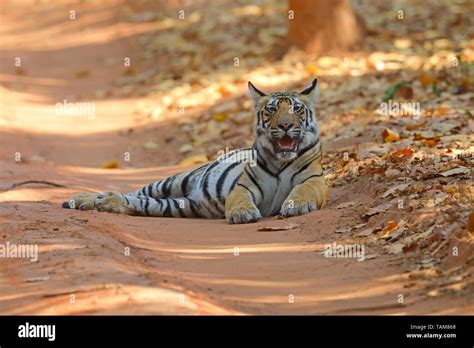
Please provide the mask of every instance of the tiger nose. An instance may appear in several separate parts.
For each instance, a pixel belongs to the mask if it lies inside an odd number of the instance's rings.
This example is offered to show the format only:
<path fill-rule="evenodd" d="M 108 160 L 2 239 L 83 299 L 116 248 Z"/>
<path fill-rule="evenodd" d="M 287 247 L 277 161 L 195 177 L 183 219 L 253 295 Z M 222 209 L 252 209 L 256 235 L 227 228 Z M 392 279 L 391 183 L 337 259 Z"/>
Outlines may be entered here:
<path fill-rule="evenodd" d="M 280 123 L 282 124 L 278 124 L 278 127 L 282 129 L 283 130 L 288 131 L 292 126 L 293 128 L 293 123 Z"/>

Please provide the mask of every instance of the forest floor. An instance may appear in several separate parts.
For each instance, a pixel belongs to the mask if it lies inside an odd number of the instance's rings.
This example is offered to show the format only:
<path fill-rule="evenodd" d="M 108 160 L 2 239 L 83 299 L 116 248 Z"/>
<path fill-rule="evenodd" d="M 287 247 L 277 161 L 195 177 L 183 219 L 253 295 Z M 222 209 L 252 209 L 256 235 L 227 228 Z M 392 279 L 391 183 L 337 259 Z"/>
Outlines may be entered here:
<path fill-rule="evenodd" d="M 282 47 L 286 31 L 286 2 L 263 1 L 260 7 L 241 2 L 212 1 L 213 6 L 204 6 L 202 1 L 187 7 L 185 20 L 177 18 L 177 9 L 118 1 L 94 4 L 87 2 L 3 2 L 0 6 L 0 107 L 0 245 L 37 244 L 39 260 L 0 258 L 0 314 L 474 314 L 473 257 L 474 251 L 472 234 L 474 230 L 472 168 L 473 133 L 472 44 L 472 3 L 454 4 L 395 1 L 393 5 L 360 2 L 356 9 L 367 22 L 368 36 L 362 50 L 350 55 L 317 57 L 294 52 L 283 55 Z M 315 75 L 321 79 L 320 119 L 326 177 L 331 188 L 329 203 L 323 210 L 290 219 L 267 218 L 250 225 L 228 225 L 225 220 L 151 218 L 62 209 L 60 204 L 78 191 L 130 191 L 196 163 L 215 158 L 219 150 L 234 149 L 251 143 L 252 111 L 245 84 L 249 80 L 264 91 L 304 87 Z M 55 105 L 64 101 L 94 103 L 95 117 L 60 116 Z M 324 251 L 333 244 L 364 247 L 363 257 L 325 257 Z M 19 56 L 22 66 L 13 65 Z M 44 183 L 23 183 L 32 179 Z M 73 9 L 77 18 L 68 18 Z"/>

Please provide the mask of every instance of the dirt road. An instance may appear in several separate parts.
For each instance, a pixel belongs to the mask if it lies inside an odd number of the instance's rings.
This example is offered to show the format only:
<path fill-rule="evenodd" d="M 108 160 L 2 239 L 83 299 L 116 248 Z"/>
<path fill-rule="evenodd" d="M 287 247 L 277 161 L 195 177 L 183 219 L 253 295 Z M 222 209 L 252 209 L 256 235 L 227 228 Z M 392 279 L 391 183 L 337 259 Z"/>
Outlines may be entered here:
<path fill-rule="evenodd" d="M 2 1 L 0 24 L 2 52 L 1 58 L 0 219 L 1 226 L 0 243 L 39 245 L 39 256 L 36 263 L 26 259 L 5 258 L 0 260 L 0 314 L 436 314 L 473 313 L 472 292 L 444 292 L 436 296 L 426 295 L 438 283 L 422 272 L 412 272 L 416 256 L 390 255 L 380 246 L 367 244 L 363 263 L 355 258 L 327 258 L 321 252 L 331 243 L 360 244 L 354 234 L 334 233 L 337 229 L 357 224 L 366 207 L 379 197 L 381 188 L 369 180 L 362 179 L 344 186 L 332 188 L 328 207 L 324 210 L 287 220 L 265 219 L 255 224 L 231 226 L 223 220 L 176 219 L 121 216 L 113 214 L 60 209 L 61 203 L 77 191 L 131 191 L 144 184 L 178 171 L 176 158 L 168 143 L 180 131 L 170 119 L 138 125 L 132 115 L 139 101 L 153 101 L 152 97 L 120 94 L 114 80 L 124 68 L 107 62 L 111 57 L 118 61 L 133 52 L 135 42 L 128 38 L 131 34 L 148 30 L 147 23 L 122 23 L 116 15 L 118 5 L 76 5 L 80 18 L 68 28 L 64 21 L 70 7 L 64 5 L 37 5 L 32 10 L 26 1 L 20 6 Z M 54 105 L 69 96 L 70 100 L 95 100 L 96 118 L 87 121 L 56 115 Z M 12 188 L 13 184 L 28 180 L 48 181 L 62 186 L 57 187 L 46 184 L 27 184 Z M 120 169 L 100 169 L 104 163 L 118 159 L 121 165 Z M 277 231 L 258 231 L 262 227 L 287 227 L 291 222 L 296 228 Z M 148 140 L 153 141 L 158 148 L 152 152 L 139 146 Z M 108 98 L 95 98 L 93 91 L 108 90 Z M 130 164 L 120 161 L 127 150 L 133 155 Z M 22 71 L 13 66 L 14 57 L 21 57 Z M 344 209 L 335 208 L 349 199 L 354 204 Z"/>

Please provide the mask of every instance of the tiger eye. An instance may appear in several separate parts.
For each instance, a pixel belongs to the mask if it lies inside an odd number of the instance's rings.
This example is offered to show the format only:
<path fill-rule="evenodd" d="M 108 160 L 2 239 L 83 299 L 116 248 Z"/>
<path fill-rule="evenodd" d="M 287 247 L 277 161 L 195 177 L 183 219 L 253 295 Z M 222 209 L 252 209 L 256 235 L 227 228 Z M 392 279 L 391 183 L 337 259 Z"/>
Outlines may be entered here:
<path fill-rule="evenodd" d="M 294 111 L 298 113 L 303 111 L 304 109 L 304 105 L 302 104 L 295 104 L 293 108 Z"/>
<path fill-rule="evenodd" d="M 266 107 L 265 105 L 265 111 L 269 113 L 269 114 L 273 114 L 276 113 L 277 109 L 275 106 L 271 105 L 267 105 Z"/>

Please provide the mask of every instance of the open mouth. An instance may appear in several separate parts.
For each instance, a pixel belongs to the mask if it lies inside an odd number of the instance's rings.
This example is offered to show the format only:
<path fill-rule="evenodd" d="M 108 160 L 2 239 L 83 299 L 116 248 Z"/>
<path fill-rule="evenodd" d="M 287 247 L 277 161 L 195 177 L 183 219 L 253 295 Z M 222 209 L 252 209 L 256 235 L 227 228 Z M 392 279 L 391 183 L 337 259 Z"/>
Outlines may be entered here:
<path fill-rule="evenodd" d="M 297 143 L 298 142 L 290 137 L 291 136 L 286 135 L 281 138 L 277 140 L 278 150 L 281 151 L 296 151 Z"/>

